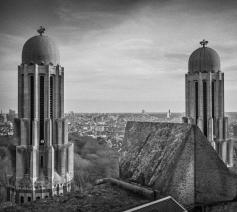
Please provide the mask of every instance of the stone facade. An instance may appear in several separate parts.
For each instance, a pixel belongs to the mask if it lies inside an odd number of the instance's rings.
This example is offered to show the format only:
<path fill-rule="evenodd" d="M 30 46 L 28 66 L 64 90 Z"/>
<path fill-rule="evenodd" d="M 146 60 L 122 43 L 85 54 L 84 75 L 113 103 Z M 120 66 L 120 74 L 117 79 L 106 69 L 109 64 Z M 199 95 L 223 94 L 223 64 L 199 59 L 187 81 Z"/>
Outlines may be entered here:
<path fill-rule="evenodd" d="M 229 166 L 233 166 L 233 145 L 228 132 L 228 119 L 225 115 L 224 106 L 224 74 L 220 70 L 220 60 L 219 56 L 216 51 L 203 45 L 204 46 L 198 49 L 193 52 L 189 59 L 189 70 L 185 77 L 185 89 L 186 93 L 185 97 L 186 107 L 186 118 L 184 118 L 184 122 L 187 122 L 191 124 L 196 124 L 201 130 L 213 147 L 217 152 L 221 159 Z"/>
<path fill-rule="evenodd" d="M 30 53 L 32 61 L 29 63 L 22 62 L 18 67 L 18 117 L 15 121 L 15 128 L 18 144 L 16 147 L 16 157 L 15 172 L 13 176 L 9 176 L 8 191 L 8 200 L 18 203 L 30 202 L 37 199 L 46 198 L 55 195 L 61 195 L 71 190 L 71 183 L 74 175 L 73 158 L 73 144 L 68 142 L 68 136 L 67 121 L 64 117 L 64 68 L 57 64 L 50 63 L 50 60 L 55 61 L 53 52 L 49 55 L 38 49 L 42 45 L 47 45 L 51 49 L 48 37 L 44 38 L 45 36 L 41 34 L 30 39 L 26 43 L 23 48 L 22 57 L 26 60 Z M 39 64 L 38 59 L 40 58 L 46 59 Z M 45 38 L 47 42 L 43 42 Z"/>

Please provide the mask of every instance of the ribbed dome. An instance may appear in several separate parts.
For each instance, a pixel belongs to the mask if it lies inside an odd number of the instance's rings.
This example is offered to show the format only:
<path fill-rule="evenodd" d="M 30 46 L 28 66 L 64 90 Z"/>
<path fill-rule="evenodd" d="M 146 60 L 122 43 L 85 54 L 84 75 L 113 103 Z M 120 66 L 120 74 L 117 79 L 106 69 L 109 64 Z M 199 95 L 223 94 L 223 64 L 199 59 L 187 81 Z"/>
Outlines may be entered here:
<path fill-rule="evenodd" d="M 216 72 L 220 70 L 220 58 L 218 54 L 214 49 L 207 47 L 203 47 L 199 48 L 192 53 L 189 59 L 188 67 L 188 71 L 191 73 L 202 72 Z"/>
<path fill-rule="evenodd" d="M 54 65 L 60 64 L 59 55 L 59 51 L 57 47 L 53 41 L 47 36 L 42 35 L 38 35 L 33 37 L 26 41 L 26 42 L 23 47 L 22 54 L 22 63 L 24 64 L 28 64 L 32 63 L 37 64 L 42 64 L 47 65 L 51 63 Z"/>

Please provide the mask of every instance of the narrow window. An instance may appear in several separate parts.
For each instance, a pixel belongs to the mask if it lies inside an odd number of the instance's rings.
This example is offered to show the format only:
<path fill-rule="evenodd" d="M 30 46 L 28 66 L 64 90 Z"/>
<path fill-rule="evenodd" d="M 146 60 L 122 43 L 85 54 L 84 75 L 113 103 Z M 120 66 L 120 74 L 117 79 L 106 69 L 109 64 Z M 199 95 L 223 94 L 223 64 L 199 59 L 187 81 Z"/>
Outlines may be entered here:
<path fill-rule="evenodd" d="M 212 81 L 212 111 L 213 125 L 213 133 L 215 136 L 216 129 L 215 120 L 214 122 L 215 112 L 215 81 Z"/>
<path fill-rule="evenodd" d="M 198 124 L 198 113 L 199 115 L 198 106 L 199 103 L 198 98 L 199 95 L 198 90 L 198 82 L 195 82 L 195 104 L 196 118 L 196 124 Z"/>
<path fill-rule="evenodd" d="M 53 76 L 50 76 L 50 118 L 53 119 L 53 113 L 54 103 L 53 88 L 54 84 L 53 86 Z"/>
<path fill-rule="evenodd" d="M 34 119 L 34 76 L 30 76 L 30 120 L 31 118 L 30 125 L 30 146 L 32 143 L 33 135 L 32 122 Z"/>
<path fill-rule="evenodd" d="M 203 81 L 203 131 L 205 136 L 207 136 L 207 88 L 206 81 Z"/>
<path fill-rule="evenodd" d="M 25 197 L 21 196 L 21 203 L 24 203 L 24 198 Z"/>
<path fill-rule="evenodd" d="M 21 101 L 22 99 L 21 106 L 21 114 L 23 119 L 24 115 L 24 74 L 22 74 L 21 77 L 22 78 L 21 81 L 22 81 L 21 94 L 22 95 L 21 98 L 22 96 Z"/>
<path fill-rule="evenodd" d="M 214 96 L 215 92 L 215 83 L 216 82 L 212 81 L 212 118 L 214 118 L 215 114 L 215 94 Z"/>
<path fill-rule="evenodd" d="M 31 202 L 31 197 L 28 197 L 28 202 Z"/>
<path fill-rule="evenodd" d="M 58 81 L 58 87 L 60 96 L 59 94 L 58 97 L 58 106 L 59 104 L 58 111 L 58 117 L 61 117 L 61 109 L 62 111 L 61 98 L 62 98 L 61 95 L 63 94 L 61 90 L 62 88 L 62 78 L 63 77 L 59 76 Z"/>
<path fill-rule="evenodd" d="M 40 76 L 40 140 L 44 140 L 44 76 Z"/>
<path fill-rule="evenodd" d="M 44 164 L 43 163 L 43 156 L 41 156 L 40 162 L 40 166 L 42 169 Z"/>
<path fill-rule="evenodd" d="M 70 171 L 69 170 L 68 164 L 69 162 L 69 148 L 67 148 L 66 151 L 66 172 Z"/>
<path fill-rule="evenodd" d="M 30 76 L 30 115 L 32 121 L 34 118 L 34 76 Z"/>

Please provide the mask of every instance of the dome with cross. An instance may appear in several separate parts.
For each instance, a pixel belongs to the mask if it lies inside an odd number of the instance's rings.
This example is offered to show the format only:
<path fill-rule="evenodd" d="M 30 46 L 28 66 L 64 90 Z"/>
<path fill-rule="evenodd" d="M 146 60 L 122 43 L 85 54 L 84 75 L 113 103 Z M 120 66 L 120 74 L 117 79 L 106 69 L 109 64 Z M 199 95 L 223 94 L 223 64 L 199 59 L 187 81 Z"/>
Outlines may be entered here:
<path fill-rule="evenodd" d="M 59 55 L 59 51 L 56 45 L 53 40 L 52 40 L 47 36 L 43 35 L 44 31 L 45 33 L 45 28 L 41 27 L 36 31 L 40 34 L 39 35 L 32 37 L 28 40 L 26 42 L 23 47 L 22 54 L 22 63 L 25 64 L 30 64 L 47 65 L 52 64 L 50 65 L 55 65 L 60 64 Z"/>
<path fill-rule="evenodd" d="M 202 73 L 209 72 L 216 72 L 220 71 L 220 58 L 218 54 L 214 49 L 207 47 L 206 46 L 208 42 L 204 40 L 199 43 L 203 46 L 194 51 L 189 58 L 188 67 L 188 71 L 189 73 L 193 73 L 204 72 Z"/>

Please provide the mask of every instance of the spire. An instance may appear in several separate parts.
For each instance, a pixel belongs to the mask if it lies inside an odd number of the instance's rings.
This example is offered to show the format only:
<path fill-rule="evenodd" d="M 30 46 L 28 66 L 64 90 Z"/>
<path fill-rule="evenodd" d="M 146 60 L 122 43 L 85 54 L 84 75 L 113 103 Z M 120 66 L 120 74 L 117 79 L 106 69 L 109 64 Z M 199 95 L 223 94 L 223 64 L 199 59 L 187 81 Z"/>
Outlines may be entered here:
<path fill-rule="evenodd" d="M 207 42 L 204 38 L 200 43 L 203 47 L 203 48 L 208 44 L 208 40 Z"/>
<path fill-rule="evenodd" d="M 40 26 L 40 28 L 36 31 L 41 35 L 42 37 L 42 35 L 45 31 L 46 29 L 44 27 Z"/>

